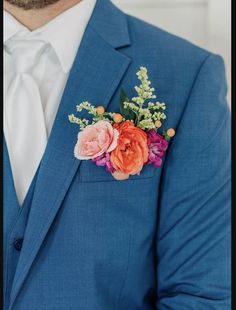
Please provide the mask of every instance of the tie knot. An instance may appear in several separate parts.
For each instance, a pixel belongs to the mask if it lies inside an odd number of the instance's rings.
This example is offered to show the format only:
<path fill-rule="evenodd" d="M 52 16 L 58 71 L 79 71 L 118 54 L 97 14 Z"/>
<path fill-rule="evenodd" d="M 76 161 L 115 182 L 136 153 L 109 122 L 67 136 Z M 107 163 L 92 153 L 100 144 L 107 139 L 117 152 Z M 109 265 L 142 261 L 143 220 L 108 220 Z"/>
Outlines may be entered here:
<path fill-rule="evenodd" d="M 43 52 L 47 46 L 47 44 L 45 41 L 32 39 L 15 39 L 10 41 L 7 47 L 10 54 L 13 60 L 15 67 L 16 72 L 19 73 L 26 73 L 31 71 L 31 70 L 34 66 L 39 60 Z"/>

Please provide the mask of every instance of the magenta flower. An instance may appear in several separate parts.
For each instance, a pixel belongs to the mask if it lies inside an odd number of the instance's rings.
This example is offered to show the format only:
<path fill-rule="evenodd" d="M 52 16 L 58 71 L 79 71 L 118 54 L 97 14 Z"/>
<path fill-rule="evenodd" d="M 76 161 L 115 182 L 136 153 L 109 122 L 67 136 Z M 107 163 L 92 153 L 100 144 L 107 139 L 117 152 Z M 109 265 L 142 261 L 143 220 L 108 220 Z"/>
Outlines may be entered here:
<path fill-rule="evenodd" d="M 164 138 L 164 137 L 159 134 L 153 129 L 148 132 L 147 133 L 147 140 L 149 152 L 147 165 L 148 163 L 148 165 L 152 164 L 154 167 L 159 168 L 162 164 L 162 158 L 165 154 L 166 151 L 168 147 L 168 143 Z"/>
<path fill-rule="evenodd" d="M 109 153 L 105 153 L 97 157 L 92 160 L 97 166 L 101 166 L 105 167 L 106 171 L 113 173 L 115 172 L 115 170 L 110 160 L 110 155 Z"/>

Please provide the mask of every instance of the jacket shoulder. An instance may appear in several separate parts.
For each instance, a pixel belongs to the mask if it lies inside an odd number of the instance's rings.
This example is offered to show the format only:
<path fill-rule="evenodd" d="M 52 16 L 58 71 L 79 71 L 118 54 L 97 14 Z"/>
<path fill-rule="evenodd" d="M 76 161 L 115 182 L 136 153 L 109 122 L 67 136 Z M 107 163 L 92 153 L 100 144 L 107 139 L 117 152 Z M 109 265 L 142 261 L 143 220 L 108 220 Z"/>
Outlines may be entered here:
<path fill-rule="evenodd" d="M 131 73 L 128 78 L 134 85 L 133 72 L 142 65 L 147 67 L 153 87 L 158 90 L 158 98 L 160 102 L 166 102 L 171 112 L 166 124 L 172 126 L 176 127 L 183 114 L 200 73 L 202 72 L 200 77 L 205 84 L 206 79 L 210 79 L 214 74 L 216 68 L 223 68 L 223 62 L 219 61 L 219 57 L 204 49 L 186 40 L 141 20 L 131 16 L 127 15 L 127 19 L 130 36 L 130 46 L 123 51 L 132 59 Z"/>
<path fill-rule="evenodd" d="M 130 34 L 131 43 L 135 48 L 137 52 L 145 47 L 149 50 L 155 51 L 162 55 L 168 56 L 170 60 L 174 58 L 176 63 L 184 59 L 184 62 L 201 62 L 212 54 L 210 52 L 194 44 L 189 41 L 178 36 L 170 33 L 156 26 L 150 24 L 142 20 L 132 16 L 127 15 L 127 17 Z"/>

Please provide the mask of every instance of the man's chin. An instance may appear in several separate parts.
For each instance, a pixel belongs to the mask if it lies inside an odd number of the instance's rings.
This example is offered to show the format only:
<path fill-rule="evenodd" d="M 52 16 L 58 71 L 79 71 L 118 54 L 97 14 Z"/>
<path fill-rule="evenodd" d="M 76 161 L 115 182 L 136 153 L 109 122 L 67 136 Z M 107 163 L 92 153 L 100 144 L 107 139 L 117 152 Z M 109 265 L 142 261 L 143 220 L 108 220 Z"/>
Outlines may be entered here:
<path fill-rule="evenodd" d="M 58 2 L 62 0 L 3 0 L 6 2 L 19 8 L 26 10 L 37 9 L 41 9 Z"/>

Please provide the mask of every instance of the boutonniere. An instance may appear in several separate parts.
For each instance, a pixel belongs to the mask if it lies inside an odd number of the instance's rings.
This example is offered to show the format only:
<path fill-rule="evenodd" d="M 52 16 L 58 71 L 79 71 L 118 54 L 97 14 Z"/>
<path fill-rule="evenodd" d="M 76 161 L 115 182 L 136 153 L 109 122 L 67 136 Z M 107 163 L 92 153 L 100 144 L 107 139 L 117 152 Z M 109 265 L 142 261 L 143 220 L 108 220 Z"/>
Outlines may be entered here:
<path fill-rule="evenodd" d="M 123 180 L 128 179 L 130 175 L 139 174 L 145 165 L 152 165 L 156 168 L 161 167 L 163 158 L 168 147 L 170 139 L 175 135 L 175 130 L 171 128 L 159 134 L 159 132 L 166 117 L 165 111 L 166 107 L 165 103 L 153 102 L 156 97 L 154 94 L 155 89 L 151 87 L 151 83 L 148 78 L 148 73 L 146 67 L 141 67 L 137 73 L 137 77 L 141 82 L 140 86 L 134 86 L 138 95 L 130 100 L 122 88 L 120 98 L 120 113 L 106 112 L 103 106 L 94 107 L 90 102 L 83 102 L 76 106 L 77 112 L 79 113 L 85 110 L 93 117 L 90 124 L 88 119 L 76 117 L 74 114 L 69 115 L 69 122 L 79 125 L 80 129 L 78 135 L 78 139 L 74 149 L 74 156 L 80 160 L 91 160 L 98 166 L 102 166 L 118 180 Z"/>

